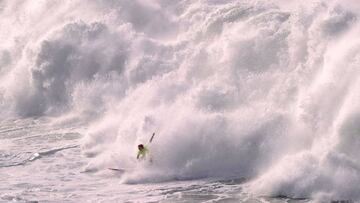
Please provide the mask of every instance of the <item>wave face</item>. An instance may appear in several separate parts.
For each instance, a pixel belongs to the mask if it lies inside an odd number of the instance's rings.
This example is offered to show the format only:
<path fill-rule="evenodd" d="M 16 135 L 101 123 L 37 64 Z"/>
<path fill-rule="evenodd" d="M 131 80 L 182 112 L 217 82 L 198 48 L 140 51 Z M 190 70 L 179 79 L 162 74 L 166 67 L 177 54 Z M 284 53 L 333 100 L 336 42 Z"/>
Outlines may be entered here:
<path fill-rule="evenodd" d="M 152 132 L 157 132 L 154 141 L 150 146 L 155 165 L 153 171 L 139 169 L 136 173 L 126 178 L 128 182 L 151 181 L 236 175 L 249 179 L 248 190 L 256 194 L 279 195 L 325 199 L 347 199 L 360 200 L 359 186 L 360 182 L 360 88 L 359 73 L 360 57 L 359 2 L 347 0 L 291 2 L 282 0 L 275 1 L 189 0 L 178 1 L 162 0 L 94 0 L 54 1 L 4 0 L 0 3 L 0 99 L 1 117 L 51 117 L 55 119 L 87 121 L 88 133 L 81 144 L 84 155 L 95 157 L 88 167 L 101 168 L 115 162 L 120 166 L 127 167 L 132 165 L 137 144 L 147 142 Z"/>

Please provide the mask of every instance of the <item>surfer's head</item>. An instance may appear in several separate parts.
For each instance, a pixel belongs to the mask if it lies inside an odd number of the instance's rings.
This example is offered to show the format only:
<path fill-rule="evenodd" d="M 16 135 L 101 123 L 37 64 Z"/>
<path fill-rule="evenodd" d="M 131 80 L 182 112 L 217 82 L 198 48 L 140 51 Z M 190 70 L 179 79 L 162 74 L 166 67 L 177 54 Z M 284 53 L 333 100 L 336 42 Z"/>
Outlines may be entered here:
<path fill-rule="evenodd" d="M 144 148 L 143 144 L 139 144 L 138 147 L 139 150 L 145 149 Z"/>

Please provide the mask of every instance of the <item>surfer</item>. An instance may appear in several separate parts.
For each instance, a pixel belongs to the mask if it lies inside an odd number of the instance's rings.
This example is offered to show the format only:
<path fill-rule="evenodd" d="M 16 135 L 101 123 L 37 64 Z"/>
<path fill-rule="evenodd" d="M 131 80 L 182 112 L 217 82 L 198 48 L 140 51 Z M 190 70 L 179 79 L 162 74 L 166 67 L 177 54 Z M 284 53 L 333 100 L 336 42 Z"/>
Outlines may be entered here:
<path fill-rule="evenodd" d="M 143 144 L 139 144 L 138 147 L 137 159 L 140 160 L 138 159 L 142 160 L 145 159 L 147 155 L 149 152 L 149 151 Z"/>
<path fill-rule="evenodd" d="M 147 157 L 149 153 L 149 151 L 147 147 L 142 144 L 139 144 L 138 147 L 137 159 L 140 160 L 145 160 Z M 149 145 L 151 143 L 155 135 L 155 133 L 153 133 L 149 141 Z M 149 159 L 152 164 L 152 158 Z"/>

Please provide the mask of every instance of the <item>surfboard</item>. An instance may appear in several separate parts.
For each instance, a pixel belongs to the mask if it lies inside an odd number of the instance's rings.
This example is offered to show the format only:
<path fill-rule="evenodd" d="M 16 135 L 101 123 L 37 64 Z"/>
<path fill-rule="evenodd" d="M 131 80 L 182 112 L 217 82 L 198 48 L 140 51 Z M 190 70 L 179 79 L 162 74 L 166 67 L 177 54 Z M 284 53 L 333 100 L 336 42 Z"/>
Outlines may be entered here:
<path fill-rule="evenodd" d="M 125 169 L 117 168 L 107 168 L 110 170 L 117 172 L 125 173 L 127 171 Z"/>

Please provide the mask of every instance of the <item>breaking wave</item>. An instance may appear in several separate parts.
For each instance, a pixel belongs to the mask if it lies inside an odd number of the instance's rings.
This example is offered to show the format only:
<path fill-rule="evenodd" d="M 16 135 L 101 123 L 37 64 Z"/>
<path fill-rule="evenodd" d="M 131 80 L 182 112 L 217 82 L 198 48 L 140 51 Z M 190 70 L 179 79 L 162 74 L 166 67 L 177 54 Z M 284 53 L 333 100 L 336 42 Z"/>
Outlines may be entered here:
<path fill-rule="evenodd" d="M 235 176 L 248 178 L 247 189 L 257 194 L 280 195 L 297 198 L 342 199 L 359 200 L 360 166 L 359 150 L 360 140 L 360 83 L 359 79 L 360 45 L 358 15 L 358 2 L 349 0 L 291 2 L 285 1 L 207 0 L 189 1 L 151 0 L 147 1 L 131 0 L 60 1 L 56 2 L 38 1 L 6 0 L 0 2 L 0 103 L 1 117 L 51 117 L 62 122 L 80 121 L 86 123 L 88 132 L 81 146 L 85 156 L 94 157 L 88 166 L 100 169 L 113 164 L 123 167 L 132 167 L 137 143 L 146 143 L 153 131 L 157 133 L 154 142 L 149 146 L 155 164 L 145 171 L 143 166 L 125 178 L 129 182 L 226 176 Z"/>

